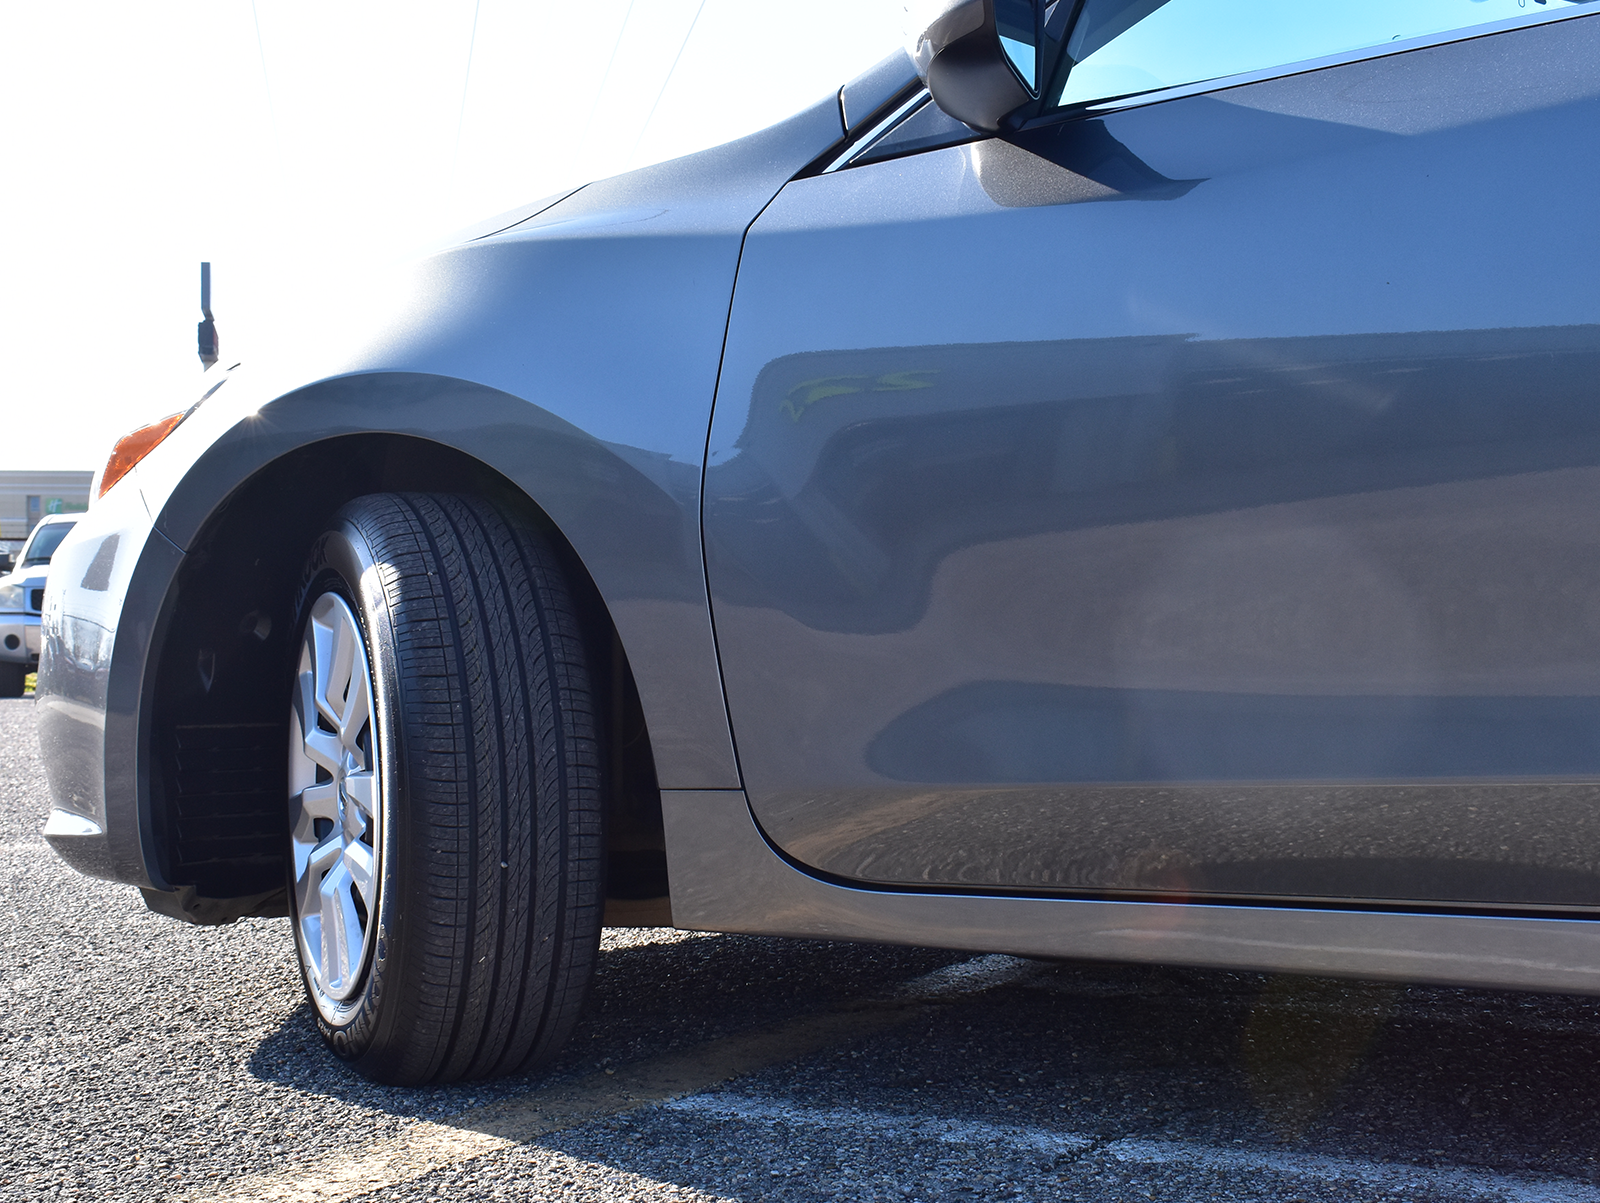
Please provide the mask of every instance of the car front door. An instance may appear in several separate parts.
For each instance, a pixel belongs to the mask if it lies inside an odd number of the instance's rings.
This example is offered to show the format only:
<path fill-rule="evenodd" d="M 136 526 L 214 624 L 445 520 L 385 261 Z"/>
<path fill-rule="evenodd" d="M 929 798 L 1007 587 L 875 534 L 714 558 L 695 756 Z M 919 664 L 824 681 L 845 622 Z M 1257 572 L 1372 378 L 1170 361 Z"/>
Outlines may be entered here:
<path fill-rule="evenodd" d="M 741 260 L 707 461 L 704 524 L 715 627 L 741 769 L 756 820 L 789 856 L 830 876 L 879 884 L 1137 896 L 1580 908 L 1600 905 L 1600 239 L 1590 218 L 1600 187 L 1600 19 L 1579 14 L 1432 39 L 1273 72 L 1259 44 L 1232 65 L 1255 74 L 1084 108 L 1142 69 L 1135 44 L 1057 118 L 1016 134 L 864 163 L 790 182 L 750 230 Z M 1229 0 L 1190 1 L 1227 27 Z"/>

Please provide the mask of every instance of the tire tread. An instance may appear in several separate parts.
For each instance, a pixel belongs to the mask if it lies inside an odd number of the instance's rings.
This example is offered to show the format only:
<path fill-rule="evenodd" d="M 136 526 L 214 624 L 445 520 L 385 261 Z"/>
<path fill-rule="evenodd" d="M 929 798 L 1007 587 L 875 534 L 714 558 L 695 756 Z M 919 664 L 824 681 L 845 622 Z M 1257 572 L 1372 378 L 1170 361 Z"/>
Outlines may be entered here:
<path fill-rule="evenodd" d="M 371 1076 L 412 1085 L 507 1074 L 546 1059 L 564 1042 L 579 1016 L 597 960 L 602 896 L 602 758 L 580 622 L 558 559 L 543 533 L 480 496 L 406 493 L 360 497 L 341 512 L 371 546 L 392 628 L 398 679 L 405 804 L 392 810 L 404 825 L 401 907 L 412 950 L 401 980 L 389 984 L 391 1009 L 356 1063 Z"/>

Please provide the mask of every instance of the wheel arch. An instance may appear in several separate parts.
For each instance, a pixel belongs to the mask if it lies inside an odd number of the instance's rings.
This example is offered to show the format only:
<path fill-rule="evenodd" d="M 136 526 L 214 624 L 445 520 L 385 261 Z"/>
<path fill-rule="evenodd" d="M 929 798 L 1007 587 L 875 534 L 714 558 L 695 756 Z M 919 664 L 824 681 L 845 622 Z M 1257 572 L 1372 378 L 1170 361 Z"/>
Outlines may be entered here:
<path fill-rule="evenodd" d="M 611 599 L 552 508 L 586 511 L 591 544 L 599 527 L 633 518 L 633 534 L 653 531 L 658 561 L 674 557 L 660 542 L 681 543 L 677 506 L 622 458 L 572 430 L 554 430 L 524 403 L 498 393 L 488 414 L 464 401 L 471 392 L 458 382 L 434 380 L 422 388 L 447 407 L 453 424 L 496 446 L 548 486 L 542 501 L 504 470 L 450 440 L 410 430 L 356 429 L 337 421 L 338 397 L 320 389 L 262 411 L 255 430 L 231 430 L 196 459 L 164 500 L 156 526 L 186 552 L 168 591 L 145 675 L 150 682 L 139 748 L 150 833 L 145 845 L 161 859 L 156 877 L 176 890 L 145 893 L 153 908 L 196 922 L 223 922 L 249 914 L 279 914 L 286 827 L 284 761 L 289 648 L 294 636 L 293 596 L 309 544 L 340 505 L 367 492 L 463 492 L 489 497 L 543 529 L 557 550 L 585 617 L 587 642 L 611 735 L 607 752 L 614 787 L 608 803 L 609 916 L 616 922 L 667 921 L 665 858 L 655 744 L 614 604 L 659 603 L 672 574 L 653 589 L 613 578 Z M 317 421 L 296 439 L 296 414 Z M 358 392 L 369 395 L 377 382 L 367 376 Z M 505 414 L 508 400 L 523 412 Z"/>

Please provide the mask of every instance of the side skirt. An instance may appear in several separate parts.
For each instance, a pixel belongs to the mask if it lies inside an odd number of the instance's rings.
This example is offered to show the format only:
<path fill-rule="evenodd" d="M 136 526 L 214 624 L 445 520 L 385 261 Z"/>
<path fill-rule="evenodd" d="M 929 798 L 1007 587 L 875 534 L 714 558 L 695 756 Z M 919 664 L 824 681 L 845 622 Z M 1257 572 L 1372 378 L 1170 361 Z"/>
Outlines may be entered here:
<path fill-rule="evenodd" d="M 1164 964 L 1600 995 L 1600 922 L 1585 920 L 1030 898 L 902 892 L 843 886 L 811 877 L 779 856 L 756 826 L 741 790 L 663 790 L 662 794 L 673 922 L 681 929 L 890 943 L 1037 956 Z"/>

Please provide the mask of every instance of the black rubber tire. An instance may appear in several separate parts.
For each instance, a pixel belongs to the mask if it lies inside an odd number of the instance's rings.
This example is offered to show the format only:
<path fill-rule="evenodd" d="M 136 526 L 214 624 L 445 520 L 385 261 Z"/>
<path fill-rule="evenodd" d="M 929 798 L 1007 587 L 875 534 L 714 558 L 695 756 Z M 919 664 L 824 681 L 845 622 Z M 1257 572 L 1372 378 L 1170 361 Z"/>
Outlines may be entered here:
<path fill-rule="evenodd" d="M 416 1085 L 502 1075 L 550 1058 L 568 1037 L 584 1003 L 596 963 L 603 906 L 602 762 L 583 639 L 559 562 L 541 532 L 480 497 L 377 493 L 346 504 L 310 553 L 297 609 L 302 630 L 314 600 L 330 588 L 343 594 L 359 618 L 372 667 L 385 775 L 377 937 L 360 990 L 330 1018 L 305 981 L 320 1031 L 332 1050 L 369 1078 L 393 1084 Z"/>
<path fill-rule="evenodd" d="M 24 696 L 26 676 L 29 670 L 26 665 L 13 662 L 0 662 L 0 698 L 16 698 Z"/>

